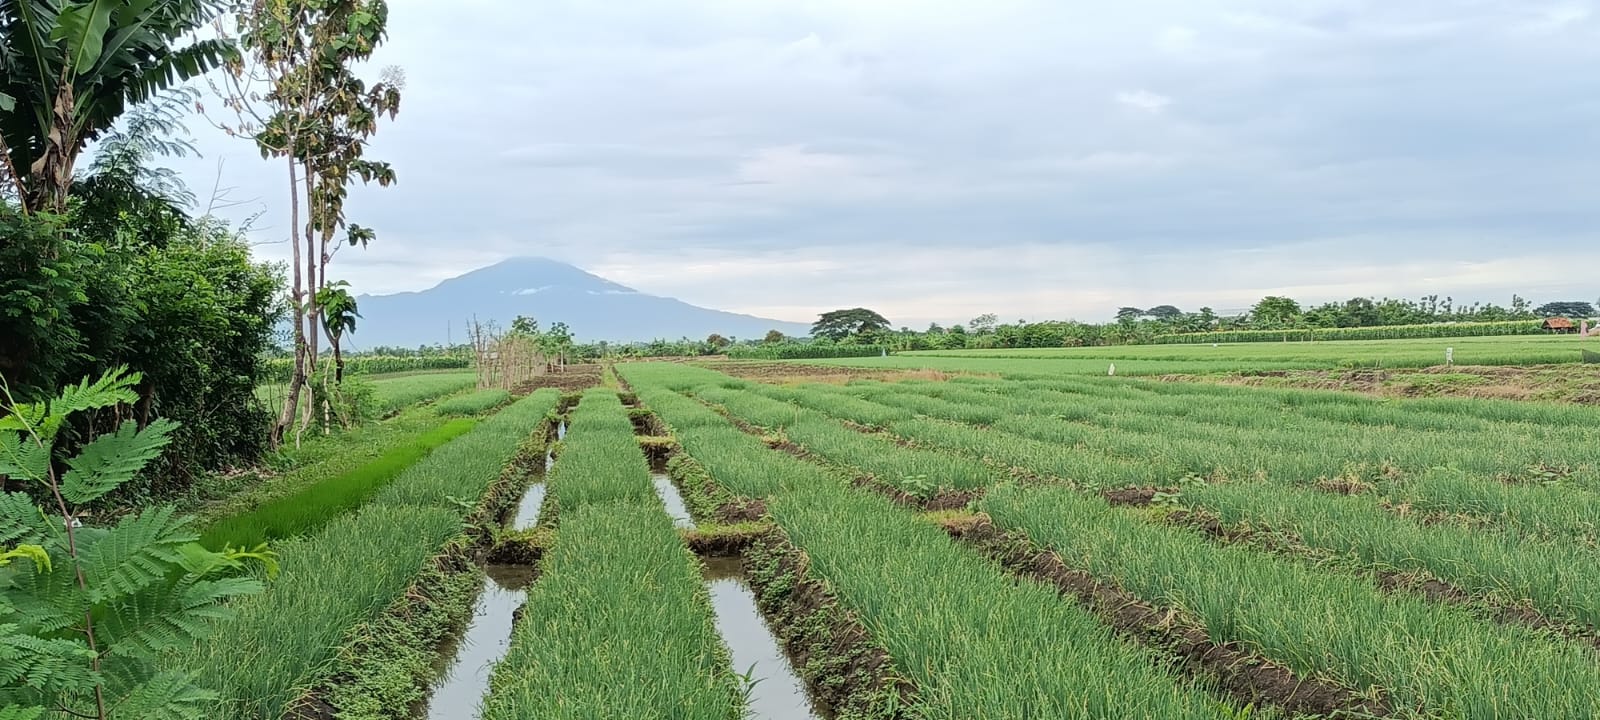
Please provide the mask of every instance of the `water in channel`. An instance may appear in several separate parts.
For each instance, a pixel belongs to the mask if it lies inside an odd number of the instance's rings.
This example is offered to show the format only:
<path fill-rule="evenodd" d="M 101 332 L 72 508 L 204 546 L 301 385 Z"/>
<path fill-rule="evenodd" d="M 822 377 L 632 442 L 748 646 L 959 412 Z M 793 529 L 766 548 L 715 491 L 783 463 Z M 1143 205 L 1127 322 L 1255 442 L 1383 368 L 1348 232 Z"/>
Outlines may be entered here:
<path fill-rule="evenodd" d="M 451 641 L 440 655 L 441 660 L 436 666 L 438 680 L 427 703 L 425 714 L 418 714 L 428 720 L 477 720 L 480 703 L 486 694 L 492 669 L 505 655 L 511 643 L 513 616 L 526 600 L 526 589 L 535 577 L 534 568 L 524 566 L 489 565 L 472 616 L 464 633 Z"/>
<path fill-rule="evenodd" d="M 652 472 L 652 479 L 657 493 L 665 506 L 667 512 L 677 527 L 681 529 L 691 529 L 695 527 L 695 523 L 688 512 L 680 493 L 667 474 L 663 472 Z"/>
<path fill-rule="evenodd" d="M 492 564 L 485 566 L 485 576 L 467 628 L 460 636 L 451 639 L 442 650 L 435 664 L 436 678 L 432 692 L 422 710 L 413 715 L 430 720 L 478 720 L 480 703 L 486 694 L 492 669 L 508 652 L 512 636 L 514 615 L 526 600 L 526 590 L 536 577 L 536 568 L 526 566 Z M 546 490 L 544 482 L 535 482 L 528 487 L 510 521 L 513 530 L 528 530 L 537 526 Z M 556 439 L 564 439 L 567 425 L 563 420 L 556 429 Z M 553 465 L 553 454 L 547 449 L 545 460 L 546 474 Z"/>
<path fill-rule="evenodd" d="M 732 655 L 732 668 L 739 674 L 749 673 L 755 683 L 751 691 L 746 717 L 752 720 L 824 720 L 832 717 L 814 708 L 802 682 L 795 673 L 789 660 L 759 614 L 755 597 L 744 577 L 741 559 L 736 558 L 704 558 L 702 576 L 707 584 L 718 630 Z"/>

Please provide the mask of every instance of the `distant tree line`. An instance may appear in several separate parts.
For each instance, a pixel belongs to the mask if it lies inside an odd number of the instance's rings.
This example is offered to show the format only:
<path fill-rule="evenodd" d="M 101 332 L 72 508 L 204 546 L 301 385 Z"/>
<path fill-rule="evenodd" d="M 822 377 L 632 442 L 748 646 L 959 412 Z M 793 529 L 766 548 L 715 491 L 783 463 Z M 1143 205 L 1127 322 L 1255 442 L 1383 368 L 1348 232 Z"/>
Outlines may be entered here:
<path fill-rule="evenodd" d="M 920 331 L 904 326 L 897 329 L 881 314 L 866 308 L 848 308 L 823 313 L 813 325 L 809 338 L 789 338 L 774 330 L 762 338 L 738 339 L 715 334 L 702 341 L 687 339 L 613 346 L 598 353 L 627 356 L 701 356 L 725 354 L 733 357 L 794 358 L 877 354 L 881 351 L 1092 346 L 1170 342 L 1172 336 L 1193 333 L 1235 333 L 1243 331 L 1310 331 L 1337 328 L 1370 328 L 1457 323 L 1501 323 L 1553 317 L 1587 318 L 1597 315 L 1594 304 L 1584 301 L 1553 301 L 1536 307 L 1518 295 L 1506 306 L 1490 303 L 1457 304 L 1452 298 L 1432 295 L 1415 300 L 1359 297 L 1307 307 L 1289 297 L 1265 296 L 1247 311 L 1224 315 L 1206 306 L 1190 312 L 1168 303 L 1144 309 L 1128 306 L 1117 309 L 1114 321 L 1101 323 L 1060 320 L 1002 322 L 995 314 L 982 314 L 965 323 L 946 326 L 935 323 Z"/>

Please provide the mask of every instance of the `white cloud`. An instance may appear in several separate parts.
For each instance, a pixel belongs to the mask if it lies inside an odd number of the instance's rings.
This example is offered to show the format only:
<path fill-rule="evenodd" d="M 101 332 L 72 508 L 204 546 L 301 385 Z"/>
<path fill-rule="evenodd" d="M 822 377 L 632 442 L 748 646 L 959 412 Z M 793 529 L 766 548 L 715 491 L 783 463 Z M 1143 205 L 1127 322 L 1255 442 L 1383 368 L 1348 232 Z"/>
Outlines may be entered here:
<path fill-rule="evenodd" d="M 801 320 L 831 306 L 874 304 L 896 320 L 961 321 L 985 309 L 1007 316 L 1104 318 L 1118 305 L 1244 306 L 1267 290 L 1320 296 L 1449 294 L 1502 302 L 1519 289 L 1535 300 L 1588 295 L 1589 229 L 1600 225 L 1591 189 L 1600 185 L 1599 111 L 1581 68 L 1600 66 L 1593 2 L 1539 0 L 1403 3 L 1362 0 L 1149 0 L 1086 6 L 1049 0 L 817 0 L 805 3 L 755 3 L 744 0 L 633 0 L 628 3 L 393 0 L 390 38 L 373 63 L 403 65 L 410 81 L 398 121 L 381 125 L 371 154 L 396 165 L 397 187 L 351 189 L 349 218 L 380 233 L 371 250 L 341 252 L 332 271 L 366 293 L 412 290 L 513 255 L 543 255 L 578 264 L 628 285 L 704 304 Z M 223 183 L 251 202 L 233 212 L 266 211 L 256 234 L 261 258 L 284 260 L 288 213 L 281 167 L 191 121 L 206 158 L 171 162 L 204 194 L 224 157 Z M 503 38 L 465 29 L 489 16 Z"/>
<path fill-rule="evenodd" d="M 1142 90 L 1124 91 L 1117 93 L 1116 101 L 1124 105 L 1152 113 L 1160 113 L 1172 104 L 1172 98 L 1146 90 Z"/>

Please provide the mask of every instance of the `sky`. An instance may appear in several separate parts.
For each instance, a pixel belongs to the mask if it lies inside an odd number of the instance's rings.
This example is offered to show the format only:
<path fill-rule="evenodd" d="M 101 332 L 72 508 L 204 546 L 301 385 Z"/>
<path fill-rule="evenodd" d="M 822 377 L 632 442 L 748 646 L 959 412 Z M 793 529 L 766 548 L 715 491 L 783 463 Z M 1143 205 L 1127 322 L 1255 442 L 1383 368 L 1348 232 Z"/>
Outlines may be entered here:
<path fill-rule="evenodd" d="M 511 256 L 550 256 L 640 290 L 715 308 L 801 322 L 834 307 L 870 306 L 898 325 L 959 322 L 990 311 L 1005 319 L 1109 319 L 1119 306 L 1242 309 L 1269 293 L 1315 302 L 1361 295 L 1508 302 L 1514 292 L 1538 302 L 1600 297 L 1600 202 L 1600 9 L 1590 2 L 1531 0 L 1122 0 L 615 0 L 391 0 L 390 37 L 372 65 L 402 67 L 408 80 L 399 119 L 380 128 L 369 156 L 394 163 L 398 185 L 353 190 L 348 217 L 379 232 L 370 249 L 341 251 L 331 271 L 365 294 L 415 290 Z M 284 170 L 199 120 L 189 122 L 203 157 L 172 161 L 207 204 L 215 186 L 227 188 L 227 217 L 262 213 L 251 236 L 262 259 L 288 257 Z"/>

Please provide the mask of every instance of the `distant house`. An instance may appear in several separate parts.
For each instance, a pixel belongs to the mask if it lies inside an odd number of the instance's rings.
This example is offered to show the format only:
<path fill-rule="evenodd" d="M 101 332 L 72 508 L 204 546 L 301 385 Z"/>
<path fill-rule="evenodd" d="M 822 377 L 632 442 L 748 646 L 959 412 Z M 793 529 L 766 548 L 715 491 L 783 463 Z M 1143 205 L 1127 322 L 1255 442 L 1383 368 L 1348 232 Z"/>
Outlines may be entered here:
<path fill-rule="evenodd" d="M 1542 327 L 1547 332 L 1562 334 L 1568 334 L 1577 333 L 1578 329 L 1571 319 L 1562 317 L 1552 317 L 1544 320 Z"/>

